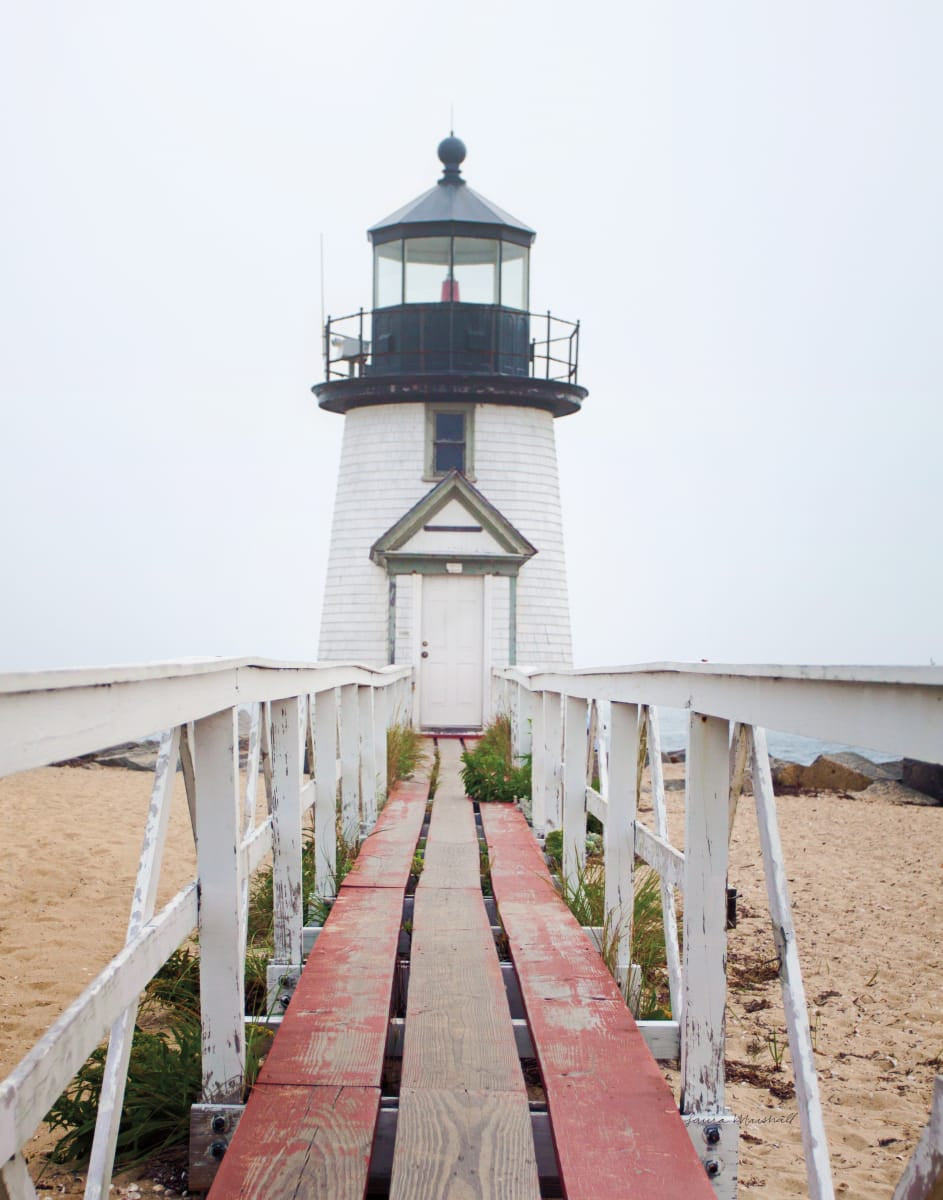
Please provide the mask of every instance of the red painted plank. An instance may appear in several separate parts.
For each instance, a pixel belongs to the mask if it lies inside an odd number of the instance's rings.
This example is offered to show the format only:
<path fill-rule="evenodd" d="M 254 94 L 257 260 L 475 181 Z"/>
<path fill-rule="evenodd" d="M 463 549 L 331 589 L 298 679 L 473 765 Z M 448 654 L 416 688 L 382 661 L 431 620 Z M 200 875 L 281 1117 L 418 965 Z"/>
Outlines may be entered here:
<path fill-rule="evenodd" d="M 630 1195 L 638 1200 L 713 1200 L 714 1194 L 675 1105 L 674 1099 L 607 969 L 553 888 L 540 849 L 520 812 L 504 805 L 481 805 L 482 821 L 492 855 L 492 881 L 499 912 L 508 938 L 547 1095 L 551 1123 L 567 1200 L 602 1200 Z"/>
<path fill-rule="evenodd" d="M 341 1087 L 298 1088 L 257 1086 L 222 1162 L 209 1194 L 211 1200 L 232 1200 L 237 1197 L 255 1200 L 297 1200 L 319 1197 L 335 1200 L 363 1200 L 380 1098 L 378 1089 Z"/>
<path fill-rule="evenodd" d="M 345 881 L 313 949 L 209 1195 L 217 1200 L 233 1197 L 363 1200 L 376 1122 L 405 885 L 424 814 L 428 789 L 425 783 L 398 784 L 359 856 L 360 878 Z"/>

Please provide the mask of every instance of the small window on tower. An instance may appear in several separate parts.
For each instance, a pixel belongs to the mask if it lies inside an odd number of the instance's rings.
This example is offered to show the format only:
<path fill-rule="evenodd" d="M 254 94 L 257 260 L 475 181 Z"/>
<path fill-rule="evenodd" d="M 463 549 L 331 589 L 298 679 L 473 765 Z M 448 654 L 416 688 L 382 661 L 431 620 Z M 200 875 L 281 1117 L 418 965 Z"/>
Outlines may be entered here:
<path fill-rule="evenodd" d="M 472 440 L 473 409 L 469 407 L 450 406 L 427 408 L 427 441 L 426 478 L 439 478 L 453 470 L 459 470 L 471 479 L 473 466 Z"/>
<path fill-rule="evenodd" d="M 436 412 L 435 420 L 434 470 L 436 474 L 444 474 L 453 469 L 465 471 L 465 414 L 460 412 Z"/>

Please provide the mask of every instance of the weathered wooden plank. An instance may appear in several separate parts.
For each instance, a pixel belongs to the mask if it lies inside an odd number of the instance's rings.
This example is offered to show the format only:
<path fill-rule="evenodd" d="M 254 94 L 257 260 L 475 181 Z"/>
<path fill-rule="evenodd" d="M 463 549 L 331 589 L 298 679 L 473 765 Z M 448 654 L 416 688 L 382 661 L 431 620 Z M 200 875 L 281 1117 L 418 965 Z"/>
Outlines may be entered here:
<path fill-rule="evenodd" d="M 397 785 L 370 839 L 377 849 L 372 860 L 398 878 L 400 885 L 369 886 L 343 883 L 303 971 L 210 1195 L 216 1197 L 308 1197 L 323 1200 L 364 1194 L 378 1107 L 406 877 L 424 816 L 428 784 Z"/>
<path fill-rule="evenodd" d="M 239 1123 L 209 1194 L 212 1200 L 240 1197 L 244 1200 L 363 1200 L 380 1098 L 377 1087 L 293 1087 L 258 1085 L 252 1093 L 252 1102 Z"/>
<path fill-rule="evenodd" d="M 674 1200 L 680 1195 L 708 1200 L 714 1196 L 664 1080 L 616 986 L 578 924 L 553 891 L 542 856 L 521 814 L 506 806 L 483 806 L 482 817 L 487 840 L 499 847 L 492 865 L 493 887 L 514 960 L 546 1091 L 565 1193 L 569 1200 L 632 1196 L 642 1200 Z"/>
<path fill-rule="evenodd" d="M 423 820 L 429 784 L 421 782 L 398 783 L 372 832 L 362 843 L 358 856 L 344 883 L 345 888 L 359 887 L 404 889 L 410 872 L 415 846 Z"/>
<path fill-rule="evenodd" d="M 441 1196 L 537 1197 L 540 1190 L 527 1100 L 505 988 L 480 885 L 478 836 L 471 803 L 463 796 L 458 780 L 458 747 L 444 747 L 440 787 L 433 805 L 423 871 L 415 897 L 410 980 L 392 1197 Z"/>
<path fill-rule="evenodd" d="M 404 1087 L 401 1092 L 396 1148 L 390 1194 L 392 1200 L 472 1200 L 479 1197 L 494 1200 L 535 1200 L 540 1195 L 530 1118 L 526 1097 L 518 1094 Z"/>

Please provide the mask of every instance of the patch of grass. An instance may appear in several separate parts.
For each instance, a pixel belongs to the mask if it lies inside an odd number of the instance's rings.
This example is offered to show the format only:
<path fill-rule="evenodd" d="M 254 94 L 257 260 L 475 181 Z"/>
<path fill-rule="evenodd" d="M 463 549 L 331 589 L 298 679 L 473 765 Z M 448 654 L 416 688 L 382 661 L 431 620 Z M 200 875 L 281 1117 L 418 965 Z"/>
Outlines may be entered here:
<path fill-rule="evenodd" d="M 467 795 L 480 802 L 510 802 L 531 795 L 531 761 L 528 755 L 520 767 L 515 766 L 512 759 L 510 718 L 500 715 L 486 728 L 474 749 L 462 752 L 462 780 Z"/>
<path fill-rule="evenodd" d="M 667 963 L 659 876 L 654 870 L 636 870 L 630 959 L 640 968 L 641 978 L 638 997 L 633 1006 L 639 1019 L 666 1019 L 670 1017 L 667 982 Z M 551 831 L 545 842 L 545 849 L 561 878 L 561 897 L 580 924 L 602 929 L 601 953 L 608 970 L 616 977 L 616 957 L 623 929 L 612 913 L 605 908 L 605 867 L 599 859 L 588 859 L 570 879 L 563 878 L 562 868 L 562 831 Z"/>
<path fill-rule="evenodd" d="M 140 1164 L 189 1139 L 190 1106 L 198 1101 L 202 1084 L 201 1033 L 199 1002 L 199 958 L 194 949 L 185 946 L 174 953 L 146 988 L 133 1038 L 116 1152 L 116 1166 L 122 1170 Z M 82 1167 L 90 1158 L 106 1060 L 106 1046 L 95 1050 L 45 1117 L 52 1130 L 64 1131 L 48 1156 L 53 1163 Z M 247 1093 L 254 1082 L 272 1035 L 265 1027 L 247 1026 Z M 160 1026 L 154 1030 L 141 1027 L 146 1023 Z"/>
<path fill-rule="evenodd" d="M 438 785 L 441 766 L 441 755 L 437 744 L 434 750 L 432 765 L 429 780 L 429 788 L 428 797 L 430 802 L 434 798 Z"/>
<path fill-rule="evenodd" d="M 420 733 L 410 725 L 403 721 L 390 726 L 387 732 L 387 741 L 386 746 L 388 787 L 392 788 L 396 782 L 410 778 L 425 763 L 425 755 L 422 748 L 422 738 Z"/>
<path fill-rule="evenodd" d="M 489 848 L 486 843 L 479 842 L 479 852 L 481 883 L 483 895 L 490 898 L 494 896 L 491 869 L 491 857 Z"/>

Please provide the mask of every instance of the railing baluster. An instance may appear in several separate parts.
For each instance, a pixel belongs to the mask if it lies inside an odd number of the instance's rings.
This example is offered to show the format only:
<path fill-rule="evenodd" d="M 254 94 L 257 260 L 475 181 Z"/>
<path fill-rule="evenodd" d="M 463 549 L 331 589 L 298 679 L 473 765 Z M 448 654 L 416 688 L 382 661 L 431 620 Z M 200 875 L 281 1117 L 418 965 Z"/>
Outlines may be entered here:
<path fill-rule="evenodd" d="M 666 953 L 666 959 L 672 1019 L 679 1020 L 682 1004 L 682 977 L 677 930 L 677 922 L 674 889 L 662 876 L 660 885 Z M 646 710 L 648 755 L 650 768 L 655 834 L 669 842 L 666 801 L 659 722 L 656 710 L 650 707 Z"/>
<path fill-rule="evenodd" d="M 638 705 L 614 701 L 611 706 L 610 727 L 610 750 L 608 764 L 608 803 L 605 830 L 605 914 L 611 925 L 609 936 L 617 938 L 618 946 L 616 960 L 620 985 L 624 987 L 630 967 L 634 902 L 635 833 L 639 735 L 638 730 Z"/>
<path fill-rule="evenodd" d="M 797 1106 L 805 1157 L 810 1200 L 832 1200 L 834 1193 L 807 1010 L 776 808 L 765 730 L 757 727 L 750 730 L 753 746 L 753 788 L 774 939 L 779 953 L 784 1010 L 795 1082 Z"/>
<path fill-rule="evenodd" d="M 565 882 L 570 886 L 575 883 L 585 864 L 586 839 L 586 778 L 587 700 L 567 696 L 565 700 L 563 816 L 563 873 Z"/>
<path fill-rule="evenodd" d="M 544 828 L 562 828 L 562 787 L 563 733 L 562 696 L 555 692 L 544 692 L 544 731 L 545 753 L 544 784 Z"/>
<path fill-rule="evenodd" d="M 368 685 L 360 685 L 358 689 L 360 717 L 360 771 L 363 820 L 366 833 L 371 831 L 377 819 L 376 762 L 376 748 L 373 712 L 373 688 Z"/>
<path fill-rule="evenodd" d="M 299 724 L 301 704 L 297 697 L 272 703 L 273 767 L 272 822 L 274 936 L 274 953 L 268 972 L 269 1006 L 283 1005 L 300 974 L 302 961 L 303 902 L 302 897 L 301 794 L 304 737 Z"/>
<path fill-rule="evenodd" d="M 345 842 L 350 846 L 359 839 L 361 822 L 359 774 L 360 739 L 360 709 L 357 683 L 341 687 L 340 747 L 341 751 L 342 830 Z"/>
<path fill-rule="evenodd" d="M 386 687 L 380 686 L 372 689 L 375 757 L 376 790 L 378 805 L 386 801 L 388 790 L 387 735 L 389 723 L 389 699 Z"/>
<path fill-rule="evenodd" d="M 336 895 L 337 859 L 336 819 L 337 807 L 337 696 L 334 688 L 315 694 L 314 700 L 315 722 L 315 758 L 316 764 L 315 787 L 316 792 L 314 830 L 315 844 L 315 893 L 318 899 L 327 899 Z"/>
<path fill-rule="evenodd" d="M 88 1169 L 85 1193 L 86 1200 L 101 1200 L 108 1196 L 138 1006 L 135 1001 L 112 1026 L 100 1093 L 93 1145 Z M 136 884 L 125 942 L 131 942 L 154 914 L 159 879 L 170 814 L 172 793 L 180 745 L 180 727 L 163 734 L 158 754 L 151 797 L 138 867 Z"/>

